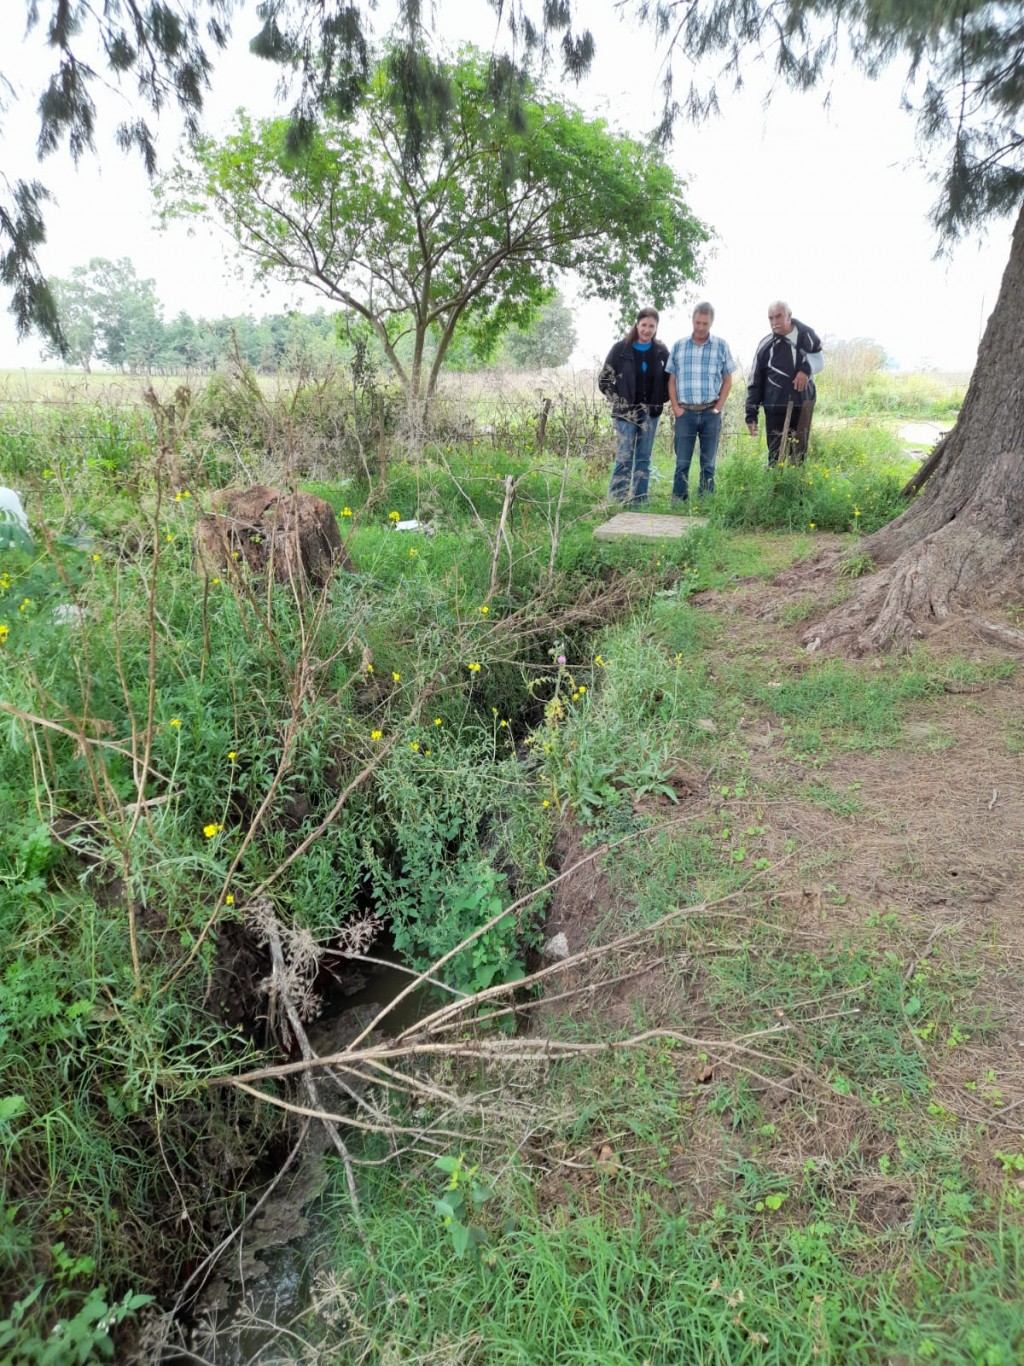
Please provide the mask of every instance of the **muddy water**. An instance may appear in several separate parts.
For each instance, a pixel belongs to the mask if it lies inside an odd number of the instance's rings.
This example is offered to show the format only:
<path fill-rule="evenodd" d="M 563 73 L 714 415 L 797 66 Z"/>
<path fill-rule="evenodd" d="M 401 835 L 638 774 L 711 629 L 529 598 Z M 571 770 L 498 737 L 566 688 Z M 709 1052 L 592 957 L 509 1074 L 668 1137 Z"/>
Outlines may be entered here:
<path fill-rule="evenodd" d="M 280 1329 L 299 1328 L 302 1316 L 309 1304 L 313 1276 L 312 1249 L 318 1244 L 317 1203 L 329 1180 L 341 1179 L 337 1168 L 324 1161 L 334 1150 L 321 1124 L 311 1124 L 302 1151 L 261 1209 L 218 1263 L 215 1278 L 205 1287 L 198 1310 L 187 1329 L 189 1349 L 197 1356 L 181 1355 L 181 1362 L 199 1357 L 216 1366 L 268 1366 L 298 1359 L 297 1343 Z M 412 981 L 408 971 L 391 966 L 373 967 L 359 991 L 340 991 L 326 1000 L 323 1014 L 308 1030 L 311 1046 L 322 1057 L 342 1050 L 377 1016 L 383 1004 L 394 1000 Z M 385 1019 L 379 1032 L 394 1037 L 438 1004 L 437 992 L 421 988 L 407 996 Z M 338 1091 L 323 1087 L 325 1103 L 335 1106 Z"/>

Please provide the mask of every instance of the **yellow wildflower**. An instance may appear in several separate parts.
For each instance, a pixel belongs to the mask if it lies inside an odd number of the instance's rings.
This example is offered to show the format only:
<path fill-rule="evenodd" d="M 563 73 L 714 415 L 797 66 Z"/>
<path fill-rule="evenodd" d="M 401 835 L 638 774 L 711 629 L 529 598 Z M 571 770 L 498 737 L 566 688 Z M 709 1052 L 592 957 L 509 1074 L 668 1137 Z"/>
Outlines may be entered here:
<path fill-rule="evenodd" d="M 225 898 L 225 904 L 230 906 L 234 904 L 235 900 L 234 895 L 230 893 L 228 893 Z"/>
<path fill-rule="evenodd" d="M 379 741 L 382 737 L 383 733 L 381 730 L 378 729 L 371 731 L 371 740 L 375 741 Z"/>
<path fill-rule="evenodd" d="M 480 607 L 480 612 L 485 615 L 489 613 L 489 606 L 485 604 Z"/>
<path fill-rule="evenodd" d="M 434 726 L 441 726 L 443 723 L 442 718 L 438 717 L 434 717 Z"/>
<path fill-rule="evenodd" d="M 481 667 L 480 662 L 470 662 L 467 666 L 468 670 L 475 673 L 480 671 Z"/>
<path fill-rule="evenodd" d="M 180 728 L 182 724 L 181 720 L 178 718 L 172 718 L 169 723 L 170 726 L 174 728 Z"/>
<path fill-rule="evenodd" d="M 401 520 L 401 514 L 397 511 L 392 511 L 388 513 L 388 518 L 391 522 L 396 523 Z"/>
<path fill-rule="evenodd" d="M 420 749 L 419 743 L 414 741 L 415 742 L 410 742 L 410 748 L 414 751 L 418 752 Z"/>
<path fill-rule="evenodd" d="M 347 506 L 342 509 L 341 515 L 344 517 L 352 517 L 352 511 L 350 507 Z"/>
<path fill-rule="evenodd" d="M 235 750 L 230 750 L 227 755 L 228 759 L 233 762 L 236 758 L 237 754 Z"/>
<path fill-rule="evenodd" d="M 209 823 L 203 827 L 204 836 L 208 839 L 212 839 L 223 830 L 223 825 L 218 823 Z"/>
<path fill-rule="evenodd" d="M 5 643 L 9 635 L 9 627 L 5 624 L 0 624 L 0 644 Z"/>
<path fill-rule="evenodd" d="M 392 677 L 394 682 L 399 682 L 401 676 L 399 672 L 393 670 Z"/>

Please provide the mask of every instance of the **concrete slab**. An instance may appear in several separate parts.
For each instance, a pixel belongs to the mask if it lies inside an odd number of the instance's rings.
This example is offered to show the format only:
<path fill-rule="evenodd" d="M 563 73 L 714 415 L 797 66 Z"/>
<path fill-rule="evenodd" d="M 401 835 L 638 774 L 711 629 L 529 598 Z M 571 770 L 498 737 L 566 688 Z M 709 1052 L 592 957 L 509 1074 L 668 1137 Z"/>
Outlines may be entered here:
<path fill-rule="evenodd" d="M 630 537 L 657 541 L 681 538 L 695 528 L 707 525 L 708 519 L 704 517 L 686 516 L 631 511 L 617 514 L 608 521 L 595 529 L 594 538 L 603 541 L 614 541 Z"/>

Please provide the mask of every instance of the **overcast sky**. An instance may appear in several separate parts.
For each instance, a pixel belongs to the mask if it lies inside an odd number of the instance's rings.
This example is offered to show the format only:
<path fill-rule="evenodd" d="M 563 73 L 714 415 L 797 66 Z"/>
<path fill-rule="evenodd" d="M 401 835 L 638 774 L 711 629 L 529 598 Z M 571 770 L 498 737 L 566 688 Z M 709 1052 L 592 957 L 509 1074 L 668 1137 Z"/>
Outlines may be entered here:
<path fill-rule="evenodd" d="M 1003 220 L 941 262 L 933 259 L 936 242 L 926 217 L 935 193 L 915 155 L 913 122 L 899 107 L 900 82 L 895 75 L 872 84 L 852 73 L 837 76 L 827 111 L 820 95 L 777 94 L 765 105 L 763 79 L 753 66 L 743 95 L 723 99 L 724 115 L 698 130 L 681 123 L 669 159 L 688 182 L 691 207 L 717 234 L 705 260 L 704 281 L 663 314 L 660 335 L 669 343 L 686 332 L 692 303 L 705 296 L 716 306 L 716 327 L 744 365 L 765 330 L 768 301 L 784 297 L 796 315 L 830 338 L 871 337 L 903 369 L 970 370 L 1009 252 L 1011 224 Z M 238 274 L 221 237 L 204 229 L 190 238 L 182 226 L 160 233 L 153 218 L 150 187 L 138 160 L 118 153 L 108 133 L 125 109 L 112 95 L 97 137 L 99 158 L 86 158 L 76 173 L 63 153 L 35 163 L 36 103 L 50 65 L 37 30 L 11 60 L 8 46 L 1 67 L 18 83 L 20 98 L 3 117 L 1 166 L 8 177 L 37 176 L 55 192 L 59 203 L 48 212 L 48 242 L 39 252 L 45 270 L 61 276 L 95 256 L 132 259 L 139 276 L 152 278 L 168 319 L 183 309 L 194 316 L 272 312 L 290 304 L 311 310 L 324 303 L 320 295 L 261 291 Z M 637 32 L 613 17 L 611 0 L 595 0 L 586 8 L 599 44 L 594 74 L 581 86 L 564 89 L 565 97 L 638 137 L 654 126 L 659 112 L 659 59 L 649 32 Z M 250 57 L 244 47 L 256 23 L 251 3 L 236 19 L 237 44 L 220 62 L 209 104 L 209 127 L 224 130 L 240 105 L 257 114 L 272 113 L 277 70 Z M 572 298 L 580 337 L 573 364 L 589 367 L 606 353 L 617 332 L 607 306 L 586 303 L 577 292 Z M 450 40 L 489 43 L 494 34 L 484 0 L 449 0 L 442 19 Z M 0 367 L 37 365 L 38 343 L 17 343 L 12 319 L 0 314 Z M 161 164 L 171 165 L 178 131 L 168 119 L 161 126 Z"/>

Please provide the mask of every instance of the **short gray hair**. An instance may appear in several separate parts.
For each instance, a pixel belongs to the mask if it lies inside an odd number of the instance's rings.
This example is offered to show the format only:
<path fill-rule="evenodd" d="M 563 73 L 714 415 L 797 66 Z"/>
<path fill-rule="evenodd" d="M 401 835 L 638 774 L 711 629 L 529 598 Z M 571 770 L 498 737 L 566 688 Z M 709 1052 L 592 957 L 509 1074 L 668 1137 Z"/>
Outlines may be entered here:
<path fill-rule="evenodd" d="M 692 316 L 702 315 L 707 316 L 714 322 L 715 310 L 711 303 L 707 301 L 702 301 L 694 307 Z"/>
<path fill-rule="evenodd" d="M 779 309 L 783 311 L 786 316 L 792 317 L 792 310 L 788 303 L 780 299 L 771 301 L 768 307 L 769 312 Z"/>

